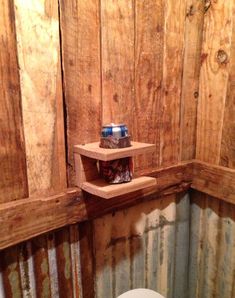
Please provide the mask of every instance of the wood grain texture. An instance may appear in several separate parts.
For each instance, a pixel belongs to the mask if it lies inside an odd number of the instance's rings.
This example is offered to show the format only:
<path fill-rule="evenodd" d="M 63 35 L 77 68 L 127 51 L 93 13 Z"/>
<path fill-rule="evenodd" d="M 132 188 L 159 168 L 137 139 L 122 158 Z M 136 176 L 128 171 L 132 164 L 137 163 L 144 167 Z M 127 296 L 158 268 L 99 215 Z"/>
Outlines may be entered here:
<path fill-rule="evenodd" d="M 160 165 L 164 166 L 176 163 L 180 160 L 180 108 L 181 88 L 183 65 L 184 34 L 185 26 L 186 2 L 185 0 L 175 1 L 168 0 L 170 1 L 164 1 L 164 38 L 163 61 L 163 70 L 161 104 L 160 112 L 161 117 L 160 138 Z"/>
<path fill-rule="evenodd" d="M 155 167 L 159 165 L 160 134 L 161 94 L 163 67 L 163 38 L 164 32 L 163 28 L 164 24 L 164 5 L 162 0 L 152 0 L 150 1 L 135 1 L 135 43 L 134 47 L 135 53 L 135 78 L 134 84 L 135 89 L 134 110 L 133 139 L 137 141 L 156 144 L 155 153 L 149 155 L 136 158 L 135 167 L 137 169 L 141 169 Z"/>
<path fill-rule="evenodd" d="M 235 104 L 234 100 L 235 92 L 235 31 L 234 24 L 235 18 L 235 14 L 233 11 L 233 18 L 232 16 L 233 24 L 232 39 L 231 43 L 230 62 L 230 66 L 228 80 L 227 91 L 225 105 L 224 115 L 221 114 L 221 117 L 223 117 L 223 129 L 221 142 L 220 163 L 221 165 L 226 167 L 235 168 Z"/>
<path fill-rule="evenodd" d="M 114 197 L 127 194 L 138 190 L 143 190 L 144 192 L 144 189 L 156 185 L 156 179 L 152 177 L 151 177 L 141 176 L 143 177 L 138 177 L 131 180 L 130 182 L 121 184 L 110 184 L 106 182 L 102 179 L 101 178 L 96 180 L 88 181 L 83 182 L 81 188 L 86 191 L 92 194 L 100 197 L 106 199 L 111 199 Z"/>
<path fill-rule="evenodd" d="M 136 191 L 122 196 L 116 197 L 111 200 L 105 200 L 86 193 L 84 198 L 78 189 L 69 189 L 63 193 L 46 198 L 41 197 L 37 198 L 22 199 L 15 202 L 4 203 L 0 207 L 0 223 L 2 227 L 0 231 L 0 248 L 6 247 L 36 236 L 43 233 L 71 224 L 100 216 L 107 213 L 128 207 L 143 201 L 150 200 L 155 196 L 163 196 L 183 192 L 191 187 L 195 189 L 206 193 L 215 196 L 220 199 L 235 204 L 235 190 L 234 188 L 235 170 L 198 161 L 193 161 L 188 163 L 184 163 L 170 167 L 162 168 L 153 171 L 147 174 L 155 178 L 157 182 L 156 186 L 150 187 L 140 191 Z M 146 174 L 148 173 L 139 172 L 139 174 Z M 33 219 L 38 218 L 37 223 Z"/>
<path fill-rule="evenodd" d="M 199 91 L 199 86 L 200 62 L 203 32 L 204 10 L 204 1 L 191 0 L 187 1 L 186 14 L 184 48 L 184 59 L 183 72 L 181 96 L 181 146 L 180 150 L 181 160 L 187 160 L 194 159 L 196 154 L 196 136 L 197 114 L 197 110 Z"/>
<path fill-rule="evenodd" d="M 100 72 L 100 31 L 99 8 L 99 0 L 90 0 L 86 1 L 78 0 L 69 1 L 61 0 L 60 5 L 62 44 L 63 61 L 64 83 L 64 89 L 66 105 L 66 112 L 67 116 L 66 123 L 67 128 L 68 162 L 69 180 L 70 185 L 75 185 L 75 171 L 73 157 L 73 145 L 97 141 L 98 140 L 101 127 L 101 95 Z"/>
<path fill-rule="evenodd" d="M 106 0 L 101 0 L 101 39 L 102 75 L 102 123 L 108 123 L 112 122 L 116 123 L 123 122 L 127 125 L 132 135 L 133 121 L 134 77 L 134 18 L 133 1 L 131 0 L 112 1 Z"/>
<path fill-rule="evenodd" d="M 66 186 L 66 179 L 65 160 L 63 106 L 62 100 L 61 79 L 59 31 L 58 18 L 58 4 L 56 0 L 27 2 L 20 0 L 16 0 L 15 4 L 17 36 L 21 84 L 24 127 L 26 143 L 27 166 L 29 190 L 30 196 L 42 194 L 42 192 L 47 194 L 64 189 Z"/>
<path fill-rule="evenodd" d="M 20 90 L 20 83 L 18 69 L 17 54 L 15 32 L 15 23 L 14 8 L 11 1 L 0 1 L 0 86 L 0 166 L 1 170 L 0 189 L 0 202 L 4 202 L 20 198 L 27 197 L 28 193 L 27 184 L 26 163 L 24 137 L 23 130 L 21 101 Z"/>
<path fill-rule="evenodd" d="M 15 3 L 17 45 L 18 49 L 20 72 L 24 126 L 26 145 L 27 166 L 29 191 L 30 197 L 37 196 L 47 196 L 51 194 L 59 192 L 67 187 L 66 178 L 65 153 L 64 128 L 61 71 L 60 58 L 60 36 L 59 27 L 58 4 L 57 0 L 49 0 L 25 2 L 26 1 L 18 0 Z M 52 294 L 49 267 L 48 244 L 48 238 L 41 236 L 32 240 L 33 261 L 35 269 L 34 271 L 36 279 L 36 290 L 38 297 L 42 296 L 50 297 Z M 62 263 L 59 269 L 63 270 Z"/>
<path fill-rule="evenodd" d="M 95 159 L 106 161 L 122 158 L 127 157 L 133 156 L 141 154 L 150 153 L 154 151 L 155 149 L 155 145 L 153 144 L 144 143 L 136 142 L 131 142 L 131 146 L 129 147 L 117 149 L 113 149 L 101 148 L 99 146 L 99 142 L 93 142 L 95 143 L 90 143 L 82 145 L 75 145 L 74 148 L 74 152 Z"/>
<path fill-rule="evenodd" d="M 205 15 L 204 22 L 203 46 L 202 46 L 200 79 L 198 111 L 197 118 L 197 141 L 196 158 L 208 162 L 218 164 L 220 160 L 221 141 L 223 122 L 223 116 L 225 105 L 226 94 L 230 63 L 230 55 L 232 31 L 232 27 L 233 1 L 223 2 L 225 1 L 211 1 L 211 4 Z"/>
<path fill-rule="evenodd" d="M 197 190 L 231 203 L 235 203 L 235 169 L 231 169 L 206 163 L 205 162 L 195 161 L 193 168 L 193 181 L 191 187 Z"/>
<path fill-rule="evenodd" d="M 16 42 L 15 21 L 14 7 L 12 1 L 0 1 L 0 170 L 1 174 L 0 185 L 0 203 L 24 198 L 28 196 L 25 147 L 23 127 L 21 100 L 19 72 L 18 67 Z M 20 272 L 19 249 L 15 246 L 3 251 L 0 256 L 1 263 L 2 290 L 7 297 L 22 297 L 22 286 L 20 276 Z"/>

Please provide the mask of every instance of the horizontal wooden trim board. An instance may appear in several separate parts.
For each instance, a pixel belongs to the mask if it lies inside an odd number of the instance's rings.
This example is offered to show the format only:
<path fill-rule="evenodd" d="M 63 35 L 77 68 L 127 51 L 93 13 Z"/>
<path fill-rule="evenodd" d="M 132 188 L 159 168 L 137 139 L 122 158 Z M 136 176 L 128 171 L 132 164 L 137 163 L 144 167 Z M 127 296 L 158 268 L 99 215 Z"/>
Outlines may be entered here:
<path fill-rule="evenodd" d="M 213 165 L 194 160 L 171 166 L 154 170 L 150 173 L 142 172 L 136 174 L 150 176 L 156 178 L 157 184 L 153 186 L 108 200 L 103 199 L 87 193 L 83 193 L 77 188 L 68 189 L 64 192 L 56 195 L 45 198 L 28 198 L 1 204 L 0 207 L 0 249 L 8 247 L 36 236 L 62 227 L 67 225 L 81 222 L 89 219 L 93 219 L 107 213 L 119 210 L 137 204 L 141 202 L 176 193 L 186 191 L 191 187 L 195 189 L 235 204 L 235 170 Z"/>
<path fill-rule="evenodd" d="M 190 177 L 184 180 L 184 176 L 187 171 L 188 164 L 183 164 L 157 170 L 149 175 L 157 177 L 157 184 L 140 191 L 136 191 L 122 196 L 116 197 L 111 200 L 106 200 L 86 193 L 82 193 L 78 188 L 68 189 L 63 193 L 45 198 L 27 198 L 2 204 L 0 206 L 0 249 L 8 247 L 46 232 L 57 229 L 66 225 L 77 223 L 88 219 L 92 219 L 96 217 L 112 211 L 131 206 L 146 199 L 150 199 L 169 194 L 180 192 L 189 189 L 191 181 Z"/>
<path fill-rule="evenodd" d="M 196 160 L 193 164 L 193 178 L 191 188 L 218 198 L 231 203 L 235 204 L 235 170 L 225 167 L 214 165 Z"/>

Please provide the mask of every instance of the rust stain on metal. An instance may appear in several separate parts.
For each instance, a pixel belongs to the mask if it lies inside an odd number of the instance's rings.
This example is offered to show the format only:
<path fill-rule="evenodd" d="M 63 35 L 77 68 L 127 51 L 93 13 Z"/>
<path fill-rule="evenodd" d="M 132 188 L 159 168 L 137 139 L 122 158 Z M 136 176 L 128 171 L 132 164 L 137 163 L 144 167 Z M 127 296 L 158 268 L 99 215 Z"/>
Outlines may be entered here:
<path fill-rule="evenodd" d="M 10 273 L 8 274 L 9 282 L 11 286 L 12 296 L 14 298 L 18 298 L 22 297 L 20 283 L 20 278 L 19 274 L 17 270 L 17 263 L 14 263 L 10 265 L 9 266 Z"/>
<path fill-rule="evenodd" d="M 65 261 L 64 274 L 64 275 L 66 279 L 70 279 L 71 277 L 71 268 L 70 251 L 70 247 L 68 242 L 64 242 L 63 245 L 63 249 Z"/>

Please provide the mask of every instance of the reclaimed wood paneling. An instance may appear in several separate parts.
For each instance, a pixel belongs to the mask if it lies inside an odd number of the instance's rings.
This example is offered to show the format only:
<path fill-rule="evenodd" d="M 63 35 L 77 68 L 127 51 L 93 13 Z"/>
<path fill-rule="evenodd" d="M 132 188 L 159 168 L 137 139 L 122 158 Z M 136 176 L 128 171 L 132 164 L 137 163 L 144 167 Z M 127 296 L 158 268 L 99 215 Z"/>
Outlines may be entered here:
<path fill-rule="evenodd" d="M 234 1 L 229 1 L 225 2 L 221 0 L 215 2 L 211 0 L 211 4 L 204 16 L 203 37 L 203 41 L 201 57 L 201 66 L 199 90 L 199 99 L 197 119 L 197 141 L 196 158 L 203 161 L 218 164 L 220 160 L 221 140 L 223 124 L 223 114 L 225 107 L 225 103 L 226 95 L 230 64 L 230 57 L 233 17 Z"/>
<path fill-rule="evenodd" d="M 135 8 L 135 42 L 134 46 L 135 60 L 135 71 L 134 84 L 135 94 L 133 112 L 134 110 L 134 121 L 132 133 L 133 139 L 142 142 L 151 143 L 156 144 L 155 154 L 147 154 L 136 159 L 135 168 L 151 168 L 159 165 L 160 131 L 161 97 L 161 89 L 163 70 L 163 44 L 164 32 L 163 28 L 164 24 L 164 6 L 163 1 L 150 0 L 152 1 L 136 1 Z"/>
<path fill-rule="evenodd" d="M 22 115 L 20 92 L 20 82 L 19 78 L 17 56 L 15 32 L 15 22 L 14 8 L 11 1 L 0 1 L 0 84 L 0 160 L 1 168 L 0 191 L 0 202 L 5 202 L 11 200 L 15 200 L 19 198 L 27 197 L 28 193 L 27 185 L 26 162 Z"/>
<path fill-rule="evenodd" d="M 192 188 L 231 203 L 235 204 L 235 169 L 231 169 L 207 163 L 196 161 L 193 167 L 193 181 L 191 186 Z"/>
<path fill-rule="evenodd" d="M 100 65 L 100 31 L 99 0 L 93 0 L 86 1 L 76 0 L 70 1 L 60 0 L 60 6 L 61 22 L 63 65 L 65 105 L 66 113 L 66 130 L 68 150 L 68 160 L 69 184 L 75 186 L 75 172 L 73 156 L 73 145 L 97 141 L 99 137 L 101 122 L 101 88 Z"/>
<path fill-rule="evenodd" d="M 27 2 L 20 0 L 15 1 L 16 25 L 16 31 L 20 71 L 22 102 L 26 148 L 28 178 L 29 192 L 30 196 L 43 195 L 57 192 L 63 189 L 67 186 L 66 180 L 64 126 L 62 93 L 62 89 L 60 57 L 60 42 L 58 8 L 58 2 L 54 0 L 46 1 L 37 1 Z M 36 292 L 38 297 L 51 297 L 51 290 L 48 251 L 48 242 L 46 237 L 41 236 L 32 240 L 32 250 L 34 266 L 34 271 L 36 283 Z M 61 261 L 59 269 L 63 272 L 64 265 Z M 60 284 L 63 284 L 63 279 L 59 280 Z M 60 251 L 59 245 L 56 250 Z"/>
<path fill-rule="evenodd" d="M 181 145 L 180 149 L 181 153 L 181 160 L 187 160 L 194 159 L 196 154 L 197 109 L 199 93 L 199 85 L 200 63 L 203 31 L 204 11 L 204 1 L 191 0 L 187 1 L 186 14 L 185 29 L 184 52 L 184 60 L 181 96 Z"/>
<path fill-rule="evenodd" d="M 232 17 L 233 25 L 232 40 L 231 45 L 230 60 L 229 58 L 230 64 L 228 79 L 228 83 L 225 106 L 224 115 L 221 114 L 221 117 L 223 117 L 223 130 L 221 142 L 220 163 L 221 165 L 232 168 L 235 168 L 235 103 L 234 99 L 235 93 L 235 28 L 234 24 L 235 20 L 235 14 L 233 11 L 233 19 Z"/>
<path fill-rule="evenodd" d="M 58 12 L 57 1 L 53 0 L 49 1 L 37 1 L 27 2 L 20 0 L 16 0 L 15 4 L 17 36 L 22 98 L 22 104 L 26 145 L 27 165 L 29 192 L 31 196 L 50 192 L 62 190 L 66 187 L 65 157 L 63 107 L 62 99 L 61 78 L 60 55 Z"/>
<path fill-rule="evenodd" d="M 183 164 L 148 173 L 157 179 L 157 183 L 155 186 L 117 197 L 110 200 L 104 200 L 92 195 L 86 194 L 85 198 L 82 196 L 81 191 L 75 188 L 68 189 L 64 192 L 46 198 L 42 197 L 23 199 L 16 202 L 5 203 L 0 205 L 0 223 L 2 227 L 0 231 L 0 248 L 4 248 L 52 230 L 71 224 L 87 220 L 115 210 L 126 208 L 129 206 L 134 205 L 145 200 L 151 200 L 153 196 L 161 196 L 179 193 L 188 190 L 192 182 L 191 171 L 192 164 Z"/>
<path fill-rule="evenodd" d="M 21 100 L 20 87 L 20 82 L 18 68 L 16 40 L 15 21 L 14 7 L 12 1 L 0 1 L 0 166 L 1 170 L 0 189 L 0 203 L 20 199 L 28 196 L 25 147 L 23 128 Z M 20 277 L 19 247 L 13 247 L 0 253 L 1 265 L 0 264 L 1 276 L 1 292 L 8 297 L 22 297 L 22 289 Z"/>
<path fill-rule="evenodd" d="M 101 6 L 101 50 L 102 94 L 102 122 L 105 123 L 116 122 L 126 123 L 131 133 L 132 132 L 133 122 L 134 90 L 134 18 L 133 0 L 116 0 L 112 1 L 106 0 L 102 0 L 100 4 Z"/>
<path fill-rule="evenodd" d="M 186 0 L 174 1 L 168 0 L 170 1 L 164 1 L 164 37 L 163 60 L 163 73 L 162 86 L 161 105 L 160 112 L 161 110 L 160 143 L 160 165 L 168 165 L 173 163 L 177 163 L 180 159 L 180 117 L 181 95 L 181 89 L 183 65 L 184 34 L 185 26 L 186 4 Z"/>

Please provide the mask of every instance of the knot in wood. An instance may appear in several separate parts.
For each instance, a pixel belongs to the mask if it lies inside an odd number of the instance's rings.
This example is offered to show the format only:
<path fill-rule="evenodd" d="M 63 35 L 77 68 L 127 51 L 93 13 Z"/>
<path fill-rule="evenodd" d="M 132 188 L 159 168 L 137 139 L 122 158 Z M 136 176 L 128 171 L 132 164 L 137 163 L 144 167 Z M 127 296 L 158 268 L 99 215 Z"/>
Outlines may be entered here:
<path fill-rule="evenodd" d="M 218 63 L 221 64 L 227 64 L 228 62 L 228 56 L 226 52 L 224 50 L 220 49 L 221 50 L 218 50 L 216 58 Z"/>
<path fill-rule="evenodd" d="M 188 17 L 189 17 L 194 15 L 196 11 L 193 5 L 190 5 L 190 6 L 186 15 Z"/>
<path fill-rule="evenodd" d="M 207 11 L 211 6 L 211 0 L 205 0 L 204 5 L 204 12 L 208 12 Z"/>

